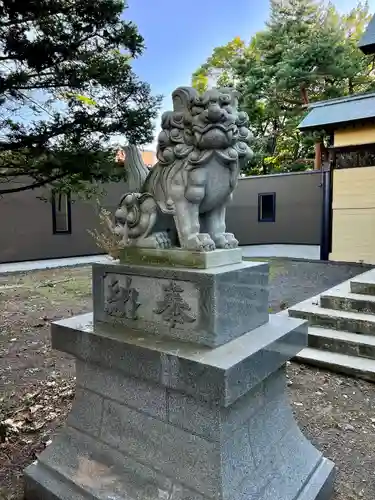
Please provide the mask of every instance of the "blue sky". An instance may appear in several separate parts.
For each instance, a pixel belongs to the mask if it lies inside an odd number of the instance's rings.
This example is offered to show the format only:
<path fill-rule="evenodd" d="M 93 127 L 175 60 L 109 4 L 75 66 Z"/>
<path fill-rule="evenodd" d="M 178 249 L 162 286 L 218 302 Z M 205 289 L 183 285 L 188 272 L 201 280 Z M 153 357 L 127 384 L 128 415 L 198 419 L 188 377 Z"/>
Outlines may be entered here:
<path fill-rule="evenodd" d="M 129 8 L 124 12 L 124 17 L 135 22 L 146 42 L 146 49 L 143 55 L 134 62 L 134 69 L 141 79 L 150 83 L 153 93 L 164 95 L 163 110 L 170 109 L 171 105 L 170 93 L 178 86 L 190 84 L 192 74 L 210 55 L 214 47 L 225 44 L 236 36 L 248 41 L 254 33 L 262 29 L 269 12 L 269 4 L 268 0 L 153 0 L 128 0 Z M 332 0 L 341 11 L 346 11 L 357 5 L 357 0 Z M 369 0 L 370 9 L 375 13 L 375 0 Z"/>

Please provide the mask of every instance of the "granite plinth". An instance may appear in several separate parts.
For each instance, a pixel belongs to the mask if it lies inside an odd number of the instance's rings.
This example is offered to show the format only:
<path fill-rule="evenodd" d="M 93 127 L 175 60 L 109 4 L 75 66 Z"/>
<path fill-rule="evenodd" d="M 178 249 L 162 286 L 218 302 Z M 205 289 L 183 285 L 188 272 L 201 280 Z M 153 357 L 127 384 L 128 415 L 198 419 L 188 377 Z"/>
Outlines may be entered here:
<path fill-rule="evenodd" d="M 134 265 L 144 265 L 172 267 L 180 267 L 194 269 L 207 269 L 213 267 L 218 267 L 226 265 L 237 264 L 242 262 L 242 252 L 241 248 L 225 249 L 219 249 L 214 251 L 206 252 L 191 251 L 179 248 L 165 249 L 159 249 L 132 247 L 125 247 L 120 254 L 120 263 Z"/>
<path fill-rule="evenodd" d="M 268 263 L 241 262 L 237 264 L 214 267 L 207 269 L 192 269 L 114 264 L 93 264 L 93 275 L 94 321 L 119 325 L 154 335 L 160 338 L 167 337 L 183 340 L 212 347 L 216 347 L 236 338 L 268 321 Z"/>
<path fill-rule="evenodd" d="M 270 322 L 222 346 L 213 349 L 176 340 L 162 340 L 117 326 L 93 324 L 92 315 L 83 315 L 54 323 L 52 327 L 53 347 L 73 355 L 77 361 L 77 392 L 67 423 L 52 443 L 25 472 L 25 500 L 75 500 L 91 499 L 142 500 L 166 498 L 176 500 L 326 500 L 330 498 L 333 476 L 333 464 L 322 456 L 302 434 L 295 421 L 286 395 L 285 361 L 293 357 L 307 342 L 307 328 L 304 321 L 285 317 L 271 317 Z"/>
<path fill-rule="evenodd" d="M 92 321 L 94 316 L 90 313 L 52 323 L 52 348 L 67 353 L 84 362 L 118 371 L 125 375 L 183 392 L 194 397 L 226 406 L 230 405 L 293 357 L 306 345 L 307 333 L 306 321 L 272 315 L 269 322 L 228 343 L 213 349 L 172 339 L 161 339 L 116 325 L 98 324 Z"/>

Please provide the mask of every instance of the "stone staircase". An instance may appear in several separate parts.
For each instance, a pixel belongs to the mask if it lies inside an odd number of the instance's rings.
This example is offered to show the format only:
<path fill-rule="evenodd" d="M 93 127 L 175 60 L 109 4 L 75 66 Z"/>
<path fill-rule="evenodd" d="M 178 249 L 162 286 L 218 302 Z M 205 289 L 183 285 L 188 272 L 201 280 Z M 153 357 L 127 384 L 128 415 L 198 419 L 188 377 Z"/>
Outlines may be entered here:
<path fill-rule="evenodd" d="M 309 324 L 308 347 L 302 350 L 297 356 L 297 360 L 304 363 L 329 369 L 375 382 L 375 268 L 341 284 L 319 295 L 298 304 L 279 314 L 288 314 L 292 317 L 308 320 Z"/>

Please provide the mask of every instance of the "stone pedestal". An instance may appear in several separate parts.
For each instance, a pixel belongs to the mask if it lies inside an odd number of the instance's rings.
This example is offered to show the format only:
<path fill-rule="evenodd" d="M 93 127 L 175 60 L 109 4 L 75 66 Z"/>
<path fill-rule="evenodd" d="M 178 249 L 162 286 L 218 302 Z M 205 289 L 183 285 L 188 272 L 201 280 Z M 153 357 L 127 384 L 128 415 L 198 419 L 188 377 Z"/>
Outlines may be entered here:
<path fill-rule="evenodd" d="M 221 266 L 204 269 L 192 269 L 146 266 L 93 264 L 93 275 L 94 321 L 120 325 L 162 338 L 173 338 L 213 347 L 223 344 L 267 322 L 268 318 L 268 263 L 241 262 L 237 264 Z"/>
<path fill-rule="evenodd" d="M 110 500 L 326 500 L 331 496 L 334 467 L 303 435 L 295 422 L 286 392 L 284 365 L 306 345 L 307 329 L 304 321 L 287 317 L 268 316 L 267 264 L 241 263 L 199 270 L 115 265 L 94 266 L 94 315 L 88 314 L 53 323 L 52 342 L 54 348 L 76 357 L 77 393 L 67 423 L 50 445 L 25 472 L 25 499 L 30 500 Z"/>

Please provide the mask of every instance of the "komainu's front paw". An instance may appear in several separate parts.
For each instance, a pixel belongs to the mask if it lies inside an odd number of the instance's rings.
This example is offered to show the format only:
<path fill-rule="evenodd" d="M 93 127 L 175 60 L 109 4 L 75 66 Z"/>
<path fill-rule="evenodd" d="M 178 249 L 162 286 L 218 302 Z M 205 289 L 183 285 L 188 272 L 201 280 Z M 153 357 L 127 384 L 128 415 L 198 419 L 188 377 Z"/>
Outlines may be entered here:
<path fill-rule="evenodd" d="M 186 249 L 204 252 L 215 250 L 215 244 L 208 233 L 201 233 L 192 236 L 188 239 Z"/>
<path fill-rule="evenodd" d="M 145 238 L 137 240 L 137 246 L 143 248 L 163 249 L 167 249 L 171 247 L 171 241 L 167 232 L 157 232 Z"/>
<path fill-rule="evenodd" d="M 234 236 L 232 233 L 223 233 L 221 234 L 216 236 L 215 239 L 216 248 L 220 248 L 225 249 L 234 248 L 238 247 L 239 242 L 238 241 Z"/>

